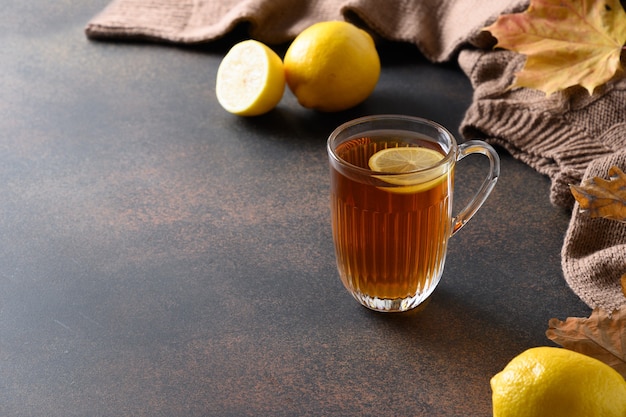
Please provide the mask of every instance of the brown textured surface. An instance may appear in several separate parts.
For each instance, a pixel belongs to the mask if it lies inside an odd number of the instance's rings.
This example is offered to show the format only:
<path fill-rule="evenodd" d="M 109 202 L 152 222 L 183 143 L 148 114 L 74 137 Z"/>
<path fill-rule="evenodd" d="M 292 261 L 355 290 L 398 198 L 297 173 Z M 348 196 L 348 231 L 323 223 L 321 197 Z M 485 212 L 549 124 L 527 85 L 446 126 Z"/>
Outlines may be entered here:
<path fill-rule="evenodd" d="M 356 415 L 491 416 L 489 378 L 526 347 L 549 344 L 544 334 L 549 319 L 588 314 L 587 308 L 567 287 L 561 275 L 559 252 L 570 215 L 549 205 L 549 180 L 503 153 L 502 178 L 483 210 L 452 240 L 443 281 L 423 312 L 391 316 L 372 313 L 357 305 L 342 288 L 335 270 L 328 217 L 328 187 L 325 138 L 338 123 L 369 113 L 404 113 L 436 119 L 455 132 L 471 97 L 469 83 L 458 69 L 428 64 L 410 48 L 384 47 L 382 79 L 373 96 L 363 105 L 346 113 L 327 115 L 301 110 L 289 93 L 275 112 L 254 120 L 227 115 L 214 100 L 214 80 L 224 45 L 198 50 L 137 44 L 111 44 L 86 41 L 82 30 L 85 22 L 107 3 L 103 0 L 27 3 L 11 0 L 0 17 L 0 51 L 0 288 L 0 416 L 133 416 Z M 471 175 L 482 175 L 480 162 L 469 158 L 459 168 Z M 459 190 L 459 200 L 471 194 Z"/>

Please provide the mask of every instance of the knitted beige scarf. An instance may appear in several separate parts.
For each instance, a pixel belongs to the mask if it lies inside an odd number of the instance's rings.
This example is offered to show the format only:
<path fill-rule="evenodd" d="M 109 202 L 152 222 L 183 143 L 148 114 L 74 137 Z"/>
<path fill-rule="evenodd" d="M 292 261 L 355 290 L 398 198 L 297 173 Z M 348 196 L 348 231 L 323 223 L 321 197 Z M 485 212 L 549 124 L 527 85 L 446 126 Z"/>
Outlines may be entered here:
<path fill-rule="evenodd" d="M 364 27 L 377 36 L 393 41 L 412 42 L 432 62 L 457 60 L 472 82 L 475 91 L 473 101 L 461 126 L 463 137 L 479 137 L 504 148 L 514 156 L 551 178 L 551 201 L 556 205 L 573 209 L 570 225 L 565 236 L 562 252 L 563 273 L 568 284 L 589 306 L 613 309 L 626 303 L 619 284 L 620 276 L 626 272 L 626 225 L 614 221 L 593 219 L 579 213 L 568 188 L 568 184 L 578 184 L 584 177 L 605 176 L 611 164 L 626 169 L 626 151 L 622 150 L 626 139 L 626 78 L 611 83 L 592 96 L 578 89 L 545 97 L 543 93 L 524 89 L 506 91 L 515 72 L 520 69 L 524 58 L 511 52 L 492 50 L 494 40 L 479 31 L 502 13 L 520 12 L 527 8 L 529 0 L 505 0 L 497 2 L 485 2 L 473 0 L 390 0 L 383 3 L 378 0 L 215 0 L 114 0 L 108 7 L 90 21 L 86 28 L 87 36 L 94 39 L 137 39 L 185 44 L 195 44 L 216 40 L 239 25 L 246 23 L 251 37 L 269 44 L 285 43 L 316 21 L 344 19 Z"/>

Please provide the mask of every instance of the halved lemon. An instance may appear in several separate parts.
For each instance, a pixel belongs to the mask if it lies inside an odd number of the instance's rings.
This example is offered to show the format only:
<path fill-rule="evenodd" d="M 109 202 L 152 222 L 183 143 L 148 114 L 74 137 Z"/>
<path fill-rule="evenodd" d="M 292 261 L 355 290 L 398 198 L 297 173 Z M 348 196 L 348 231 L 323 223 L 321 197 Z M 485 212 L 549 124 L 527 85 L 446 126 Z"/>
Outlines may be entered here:
<path fill-rule="evenodd" d="M 381 180 L 398 187 L 383 187 L 387 191 L 398 193 L 413 193 L 430 189 L 447 178 L 447 165 L 437 166 L 440 161 L 444 159 L 444 155 L 433 149 L 422 147 L 395 147 L 381 150 L 370 157 L 368 164 L 372 171 L 379 172 L 387 174 L 375 176 Z M 396 176 L 388 174 L 406 174 Z"/>
<path fill-rule="evenodd" d="M 234 45 L 225 56 L 219 66 L 216 79 L 216 94 L 218 101 L 223 108 L 231 113 L 242 116 L 256 116 L 266 113 L 276 107 L 283 95 L 285 88 L 285 74 L 282 61 L 276 53 L 263 43 L 253 40 L 245 40 Z"/>

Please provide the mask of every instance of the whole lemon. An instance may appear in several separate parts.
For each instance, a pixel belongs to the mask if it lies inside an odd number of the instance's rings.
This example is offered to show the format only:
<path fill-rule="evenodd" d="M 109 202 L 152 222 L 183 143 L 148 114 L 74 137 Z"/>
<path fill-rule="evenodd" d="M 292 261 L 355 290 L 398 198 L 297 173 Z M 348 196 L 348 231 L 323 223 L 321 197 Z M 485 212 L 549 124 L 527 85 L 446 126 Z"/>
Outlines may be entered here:
<path fill-rule="evenodd" d="M 513 359 L 503 370 L 491 379 L 493 410 L 493 417 L 626 417 L 626 381 L 617 371 L 599 360 L 567 349 L 552 347 L 530 348 Z"/>
<path fill-rule="evenodd" d="M 297 36 L 289 47 L 284 57 L 284 65 L 287 84 L 302 106 L 326 112 L 341 111 L 357 105 L 371 95 L 379 79 L 381 66 L 379 56 L 372 38 L 367 32 L 345 21 L 327 21 L 314 24 L 303 31 Z"/>

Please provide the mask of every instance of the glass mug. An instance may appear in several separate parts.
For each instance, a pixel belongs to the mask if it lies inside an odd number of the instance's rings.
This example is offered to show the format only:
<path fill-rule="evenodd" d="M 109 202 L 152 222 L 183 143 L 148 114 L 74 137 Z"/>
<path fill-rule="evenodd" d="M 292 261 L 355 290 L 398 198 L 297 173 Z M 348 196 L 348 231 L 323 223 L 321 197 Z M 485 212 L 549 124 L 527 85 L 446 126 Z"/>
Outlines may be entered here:
<path fill-rule="evenodd" d="M 427 299 L 440 281 L 446 257 L 448 239 L 461 229 L 483 204 L 497 182 L 500 169 L 498 153 L 485 142 L 474 140 L 457 145 L 453 135 L 439 124 L 422 118 L 396 115 L 377 115 L 355 119 L 340 126 L 332 132 L 327 143 L 331 180 L 331 223 L 338 271 L 344 286 L 361 304 L 373 310 L 387 312 L 411 310 Z M 486 155 L 490 163 L 489 170 L 476 195 L 456 216 L 452 215 L 455 168 L 456 162 L 473 153 Z M 433 150 L 439 153 L 430 166 L 406 172 L 373 171 L 370 167 L 372 155 L 382 150 L 397 147 L 423 147 L 432 151 L 414 150 L 432 156 Z"/>

